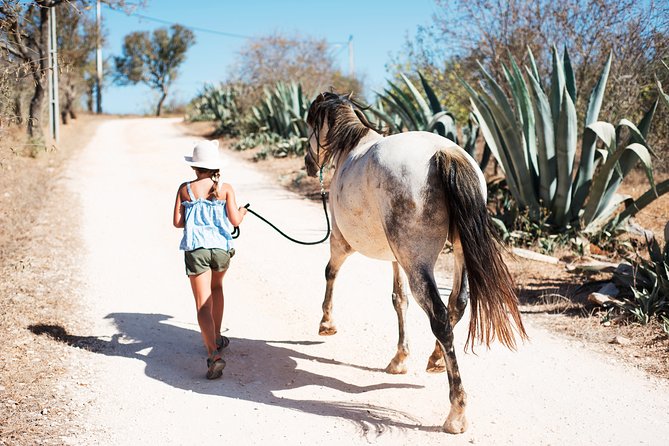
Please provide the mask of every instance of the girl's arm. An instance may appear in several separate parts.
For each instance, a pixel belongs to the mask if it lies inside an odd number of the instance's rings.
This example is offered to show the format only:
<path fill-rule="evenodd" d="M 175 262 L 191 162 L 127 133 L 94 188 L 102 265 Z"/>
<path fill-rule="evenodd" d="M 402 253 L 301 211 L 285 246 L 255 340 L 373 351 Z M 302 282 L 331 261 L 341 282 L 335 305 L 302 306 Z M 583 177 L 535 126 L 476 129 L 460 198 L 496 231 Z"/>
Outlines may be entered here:
<path fill-rule="evenodd" d="M 243 207 L 239 208 L 237 206 L 234 190 L 230 184 L 225 183 L 221 186 L 225 194 L 226 206 L 228 217 L 233 226 L 239 226 L 247 212 L 247 209 Z"/>
<path fill-rule="evenodd" d="M 185 224 L 184 219 L 182 200 L 182 191 L 184 187 L 185 183 L 183 183 L 179 188 L 176 195 L 176 199 L 174 208 L 173 219 L 173 225 L 177 228 L 183 228 Z"/>

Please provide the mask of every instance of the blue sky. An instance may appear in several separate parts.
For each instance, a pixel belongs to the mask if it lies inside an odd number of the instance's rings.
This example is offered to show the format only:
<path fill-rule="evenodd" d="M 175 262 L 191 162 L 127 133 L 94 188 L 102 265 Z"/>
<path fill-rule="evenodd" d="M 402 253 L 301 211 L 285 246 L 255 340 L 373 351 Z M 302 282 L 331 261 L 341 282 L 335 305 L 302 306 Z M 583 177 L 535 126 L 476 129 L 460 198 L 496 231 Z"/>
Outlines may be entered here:
<path fill-rule="evenodd" d="M 290 35 L 297 34 L 344 44 L 352 35 L 355 72 L 364 76 L 368 94 L 385 86 L 387 75 L 385 67 L 391 56 L 401 50 L 408 34 L 412 36 L 419 25 L 429 25 L 435 7 L 434 0 L 340 0 L 334 1 L 272 0 L 149 0 L 147 6 L 131 15 L 111 10 L 107 6 L 102 7 L 103 19 L 108 32 L 108 43 L 104 51 L 104 58 L 120 54 L 124 35 L 134 31 L 152 30 L 167 24 L 138 17 L 140 15 L 167 22 L 178 22 L 182 25 L 244 36 L 264 36 L 277 32 Z M 189 51 L 170 96 L 184 102 L 193 97 L 205 82 L 217 82 L 225 79 L 240 49 L 247 40 L 243 38 L 225 36 L 195 30 L 197 42 Z M 108 86 L 103 93 L 103 110 L 107 113 L 147 113 L 154 109 L 155 99 L 150 89 L 144 86 L 128 87 Z M 347 47 L 334 46 L 333 50 L 340 68 L 344 73 L 349 71 Z"/>

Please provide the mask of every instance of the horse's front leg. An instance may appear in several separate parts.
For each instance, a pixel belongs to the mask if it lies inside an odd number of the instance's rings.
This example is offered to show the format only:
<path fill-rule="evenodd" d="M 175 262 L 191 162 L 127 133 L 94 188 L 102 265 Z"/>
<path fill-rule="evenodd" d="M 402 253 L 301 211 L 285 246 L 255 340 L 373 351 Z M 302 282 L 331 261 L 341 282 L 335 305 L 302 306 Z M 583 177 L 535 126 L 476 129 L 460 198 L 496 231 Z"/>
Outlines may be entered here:
<path fill-rule="evenodd" d="M 353 250 L 343 237 L 333 222 L 332 231 L 330 241 L 330 248 L 331 254 L 330 259 L 325 269 L 326 287 L 324 300 L 322 306 L 323 314 L 319 328 L 319 335 L 327 336 L 336 334 L 337 330 L 332 317 L 332 299 L 334 282 L 341 266 L 348 256 L 352 254 Z"/>
<path fill-rule="evenodd" d="M 453 287 L 449 297 L 448 309 L 450 325 L 454 327 L 462 317 L 468 301 L 467 280 L 467 276 L 464 263 L 464 255 L 461 242 L 456 234 L 453 244 L 454 264 Z M 446 360 L 440 343 L 437 341 L 433 352 L 429 358 L 426 370 L 431 373 L 440 373 L 446 371 Z"/>
<path fill-rule="evenodd" d="M 398 319 L 398 326 L 399 336 L 396 354 L 386 368 L 386 373 L 397 374 L 405 374 L 407 370 L 405 361 L 409 354 L 409 350 L 405 332 L 406 314 L 408 303 L 408 299 L 405 291 L 401 273 L 398 262 L 392 262 L 393 272 L 393 285 L 392 300 Z"/>

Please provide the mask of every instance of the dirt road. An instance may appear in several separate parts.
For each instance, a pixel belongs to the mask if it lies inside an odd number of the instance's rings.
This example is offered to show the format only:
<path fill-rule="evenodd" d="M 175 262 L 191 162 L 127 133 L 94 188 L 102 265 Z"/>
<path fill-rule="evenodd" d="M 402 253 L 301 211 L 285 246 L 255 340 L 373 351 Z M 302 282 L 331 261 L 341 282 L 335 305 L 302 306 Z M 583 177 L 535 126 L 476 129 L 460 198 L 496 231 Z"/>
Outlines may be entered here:
<path fill-rule="evenodd" d="M 193 175 L 182 159 L 194 141 L 174 119 L 128 119 L 105 122 L 90 145 L 70 167 L 71 189 L 81 200 L 82 238 L 87 254 L 81 263 L 91 334 L 100 339 L 98 352 L 72 349 L 71 382 L 64 384 L 80 402 L 86 430 L 66 440 L 74 444 L 130 445 L 141 444 L 183 445 L 214 444 L 243 445 L 472 444 L 495 445 L 599 445 L 664 444 L 669 436 L 669 386 L 632 368 L 585 350 L 579 343 L 560 338 L 536 327 L 526 318 L 531 341 L 514 353 L 495 345 L 490 351 L 480 348 L 475 355 L 462 353 L 465 323 L 456 328 L 457 351 L 464 385 L 469 397 L 469 431 L 455 437 L 440 430 L 449 409 L 447 376 L 423 371 L 434 343 L 426 318 L 415 303 L 410 303 L 408 327 L 411 351 L 408 374 L 396 377 L 382 371 L 395 352 L 397 325 L 391 301 L 391 270 L 388 264 L 354 256 L 342 267 L 335 291 L 335 316 L 340 333 L 326 338 L 317 335 L 324 284 L 323 270 L 328 258 L 327 244 L 307 248 L 288 242 L 250 214 L 245 221 L 225 287 L 226 302 L 224 324 L 232 343 L 226 353 L 227 367 L 221 380 L 204 380 L 205 356 L 195 317 L 194 304 L 178 248 L 180 232 L 170 225 L 175 188 Z M 236 187 L 238 198 L 299 238 L 316 239 L 323 234 L 324 222 L 320 205 L 284 191 L 249 165 L 226 154 L 228 164 L 222 176 Z"/>

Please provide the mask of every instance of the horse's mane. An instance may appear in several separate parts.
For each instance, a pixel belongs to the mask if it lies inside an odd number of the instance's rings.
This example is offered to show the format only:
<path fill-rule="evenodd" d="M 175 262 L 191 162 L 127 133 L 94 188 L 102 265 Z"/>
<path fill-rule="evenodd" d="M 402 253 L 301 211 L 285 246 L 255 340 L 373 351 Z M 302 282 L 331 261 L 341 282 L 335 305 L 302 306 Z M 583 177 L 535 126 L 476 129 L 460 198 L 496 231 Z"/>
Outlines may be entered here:
<path fill-rule="evenodd" d="M 314 130 L 317 142 L 319 141 L 320 131 L 325 123 L 329 126 L 322 148 L 324 154 L 323 163 L 327 163 L 337 154 L 343 151 L 348 152 L 358 145 L 359 141 L 371 130 L 379 131 L 369 121 L 363 112 L 367 107 L 352 98 L 352 94 L 338 94 L 334 92 L 322 92 L 312 103 L 307 114 L 307 124 Z"/>

